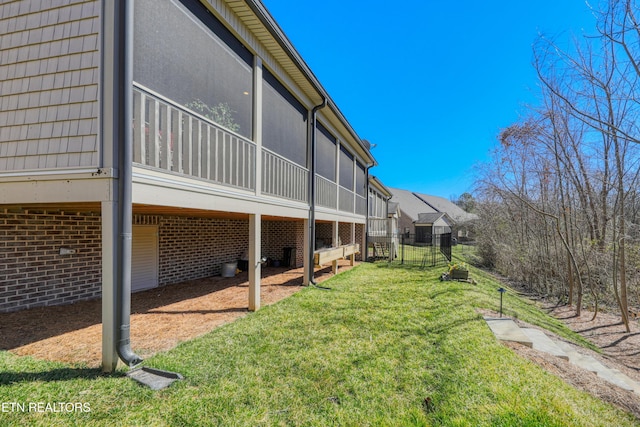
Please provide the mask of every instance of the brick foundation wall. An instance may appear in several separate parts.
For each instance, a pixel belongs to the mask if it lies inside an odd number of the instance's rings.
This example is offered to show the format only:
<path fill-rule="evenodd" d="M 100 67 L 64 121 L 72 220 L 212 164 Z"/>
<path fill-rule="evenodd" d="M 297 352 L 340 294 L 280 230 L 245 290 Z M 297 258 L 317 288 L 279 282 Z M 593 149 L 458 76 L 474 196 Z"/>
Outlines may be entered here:
<path fill-rule="evenodd" d="M 92 299 L 101 296 L 101 218 L 99 213 L 75 212 L 56 210 L 26 209 L 12 209 L 0 208 L 0 313 L 41 306 L 66 304 L 81 300 Z M 74 254 L 60 255 L 60 247 L 76 250 Z"/>
<path fill-rule="evenodd" d="M 48 305 L 59 305 L 101 297 L 101 213 L 74 212 L 57 210 L 9 209 L 0 208 L 0 313 Z M 158 225 L 159 267 L 158 281 L 160 286 L 221 274 L 222 263 L 235 262 L 248 251 L 249 224 L 247 220 L 236 220 L 150 215 L 134 215 L 133 225 Z M 303 221 L 262 221 L 262 245 L 263 255 L 282 260 L 284 247 L 296 247 L 295 268 L 303 265 L 304 225 Z M 76 250 L 74 254 L 60 255 L 60 247 Z"/>
<path fill-rule="evenodd" d="M 357 242 L 352 242 L 351 232 L 351 228 L 352 224 L 350 223 L 339 223 L 338 229 L 338 233 L 341 244 L 346 244 L 355 243 Z"/>
<path fill-rule="evenodd" d="M 284 248 L 289 247 L 295 248 L 295 258 L 293 267 L 298 267 L 302 266 L 303 260 L 303 245 L 304 223 L 301 221 L 263 221 L 262 226 L 262 255 L 275 260 L 283 260 Z"/>
<path fill-rule="evenodd" d="M 365 231 L 365 224 L 356 224 L 355 229 L 355 243 L 360 243 L 360 253 L 355 255 L 356 260 L 361 261 L 364 259 L 365 250 L 366 250 L 364 241 Z"/>
<path fill-rule="evenodd" d="M 296 259 L 297 267 L 302 267 L 304 263 L 304 247 L 305 243 L 304 234 L 305 229 L 303 220 L 295 223 L 296 231 Z"/>
<path fill-rule="evenodd" d="M 158 226 L 159 258 L 159 285 L 164 285 L 178 283 L 182 281 L 212 276 L 220 274 L 223 263 L 236 262 L 248 249 L 248 241 L 249 225 L 247 220 L 239 220 L 164 216 L 159 218 Z"/>
<path fill-rule="evenodd" d="M 316 241 L 316 249 L 320 249 L 324 246 L 325 247 L 332 247 L 333 231 L 333 223 L 316 223 L 315 229 Z"/>

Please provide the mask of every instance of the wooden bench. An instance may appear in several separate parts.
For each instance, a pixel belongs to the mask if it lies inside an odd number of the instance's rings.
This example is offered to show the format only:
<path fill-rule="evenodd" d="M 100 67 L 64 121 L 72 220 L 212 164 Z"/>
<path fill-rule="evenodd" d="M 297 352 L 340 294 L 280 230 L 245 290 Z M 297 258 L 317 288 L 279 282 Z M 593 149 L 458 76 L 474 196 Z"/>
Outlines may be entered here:
<path fill-rule="evenodd" d="M 343 259 L 350 258 L 351 264 L 353 267 L 355 260 L 355 255 L 361 252 L 359 244 L 348 244 L 333 248 L 322 249 L 314 252 L 314 262 L 315 266 L 321 266 L 330 262 L 332 263 L 332 269 L 334 274 L 337 274 L 338 270 L 338 260 Z"/>

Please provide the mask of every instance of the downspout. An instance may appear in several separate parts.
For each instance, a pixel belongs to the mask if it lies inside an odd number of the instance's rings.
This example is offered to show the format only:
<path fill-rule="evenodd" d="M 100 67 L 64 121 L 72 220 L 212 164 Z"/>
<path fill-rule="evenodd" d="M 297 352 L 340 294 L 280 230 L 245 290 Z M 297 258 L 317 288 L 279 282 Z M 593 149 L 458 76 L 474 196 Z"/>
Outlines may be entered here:
<path fill-rule="evenodd" d="M 321 95 L 322 97 L 322 103 L 313 107 L 310 116 L 309 130 L 310 150 L 309 192 L 310 201 L 309 222 L 309 256 L 308 283 L 315 286 L 314 275 L 314 262 L 315 240 L 315 215 L 316 203 L 315 199 L 316 187 L 316 182 L 315 178 L 316 172 L 316 115 L 317 111 L 323 108 L 327 105 L 327 98 Z"/>
<path fill-rule="evenodd" d="M 366 190 L 365 194 L 366 200 L 366 209 L 365 232 L 365 246 L 363 249 L 364 255 L 363 259 L 365 263 L 368 261 L 369 225 L 369 210 L 370 206 L 369 205 L 370 201 L 369 192 L 369 170 L 373 165 L 367 163 L 365 180 L 366 184 Z"/>
<path fill-rule="evenodd" d="M 119 237 L 118 242 L 120 258 L 118 264 L 118 276 L 116 286 L 117 322 L 116 334 L 117 352 L 121 360 L 130 367 L 140 364 L 143 360 L 133 352 L 130 346 L 131 279 L 132 213 L 132 196 L 133 138 L 131 125 L 133 98 L 132 88 L 133 82 L 133 1 L 118 1 L 118 20 L 119 24 L 117 46 L 117 90 L 120 108 L 117 113 L 117 141 L 119 146 L 118 153 L 118 221 Z"/>

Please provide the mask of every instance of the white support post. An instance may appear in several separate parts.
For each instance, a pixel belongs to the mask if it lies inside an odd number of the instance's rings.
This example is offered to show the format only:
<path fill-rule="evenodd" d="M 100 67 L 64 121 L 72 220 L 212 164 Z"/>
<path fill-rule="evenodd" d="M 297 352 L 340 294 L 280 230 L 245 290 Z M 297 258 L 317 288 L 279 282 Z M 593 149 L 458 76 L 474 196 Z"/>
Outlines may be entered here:
<path fill-rule="evenodd" d="M 117 215 L 115 216 L 117 203 L 112 201 L 101 202 L 102 247 L 102 368 L 104 372 L 112 372 L 117 368 L 118 358 L 116 348 L 116 297 L 115 293 L 117 273 L 117 256 L 116 247 L 118 238 L 116 229 Z"/>
<path fill-rule="evenodd" d="M 332 224 L 332 243 L 333 241 L 332 247 L 336 247 L 340 246 L 339 235 L 339 222 L 335 220 Z M 332 270 L 333 274 L 337 274 L 338 272 L 338 260 L 334 260 L 332 263 Z"/>
<path fill-rule="evenodd" d="M 366 230 L 366 226 L 362 225 L 359 226 L 362 227 L 361 239 L 360 244 L 361 252 L 361 260 L 366 262 L 368 254 L 367 253 L 368 250 L 367 245 Z"/>
<path fill-rule="evenodd" d="M 312 265 L 310 265 L 310 253 L 311 249 L 310 244 L 310 224 L 309 219 L 304 219 L 303 222 L 303 272 L 303 285 L 308 287 L 309 283 L 310 271 L 315 267 Z"/>
<path fill-rule="evenodd" d="M 260 302 L 261 298 L 260 293 L 261 269 L 261 214 L 251 214 L 249 217 L 249 298 L 249 311 L 257 311 L 260 307 Z"/>
<path fill-rule="evenodd" d="M 355 223 L 351 223 L 351 238 L 350 243 L 355 245 L 356 241 L 356 225 Z M 352 267 L 355 263 L 355 258 L 356 254 L 355 253 L 351 255 L 350 260 L 350 264 Z M 364 248 L 366 246 L 360 245 L 361 248 Z"/>
<path fill-rule="evenodd" d="M 390 217 L 387 220 L 387 234 L 386 232 L 387 237 L 390 242 L 389 260 L 391 263 L 395 259 L 396 253 L 396 237 L 394 232 L 393 231 L 393 219 L 394 218 Z"/>

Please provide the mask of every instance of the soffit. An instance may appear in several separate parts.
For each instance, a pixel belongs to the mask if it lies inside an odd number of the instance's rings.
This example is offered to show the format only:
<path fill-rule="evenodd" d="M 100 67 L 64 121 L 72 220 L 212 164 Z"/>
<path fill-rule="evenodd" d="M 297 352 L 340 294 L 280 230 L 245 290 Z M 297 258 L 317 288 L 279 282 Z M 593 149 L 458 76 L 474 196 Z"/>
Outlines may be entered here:
<path fill-rule="evenodd" d="M 303 91 L 309 98 L 319 104 L 321 101 L 321 96 L 280 43 L 274 36 L 265 26 L 261 20 L 244 0 L 227 1 L 227 5 L 246 27 L 251 33 L 264 47 L 278 64 Z M 284 37 L 283 32 L 280 36 Z"/>

